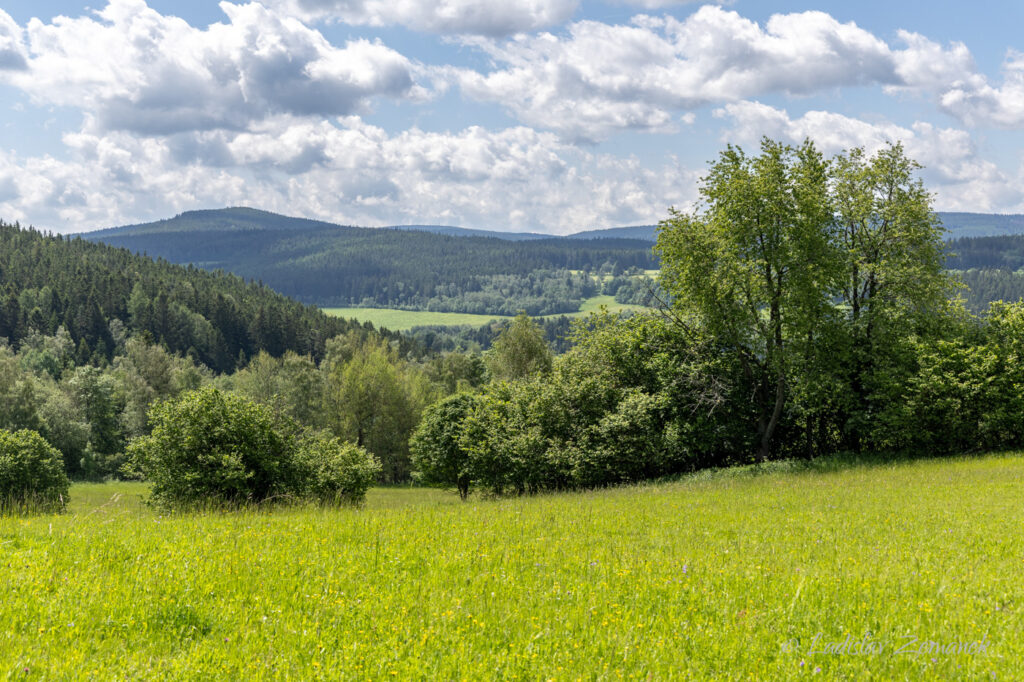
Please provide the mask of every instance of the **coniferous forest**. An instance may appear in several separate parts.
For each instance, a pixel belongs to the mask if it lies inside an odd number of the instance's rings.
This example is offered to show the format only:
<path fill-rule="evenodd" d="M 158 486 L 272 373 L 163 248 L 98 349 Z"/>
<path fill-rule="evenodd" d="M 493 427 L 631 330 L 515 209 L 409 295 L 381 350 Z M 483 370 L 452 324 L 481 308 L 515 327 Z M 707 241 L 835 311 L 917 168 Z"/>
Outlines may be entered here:
<path fill-rule="evenodd" d="M 86 238 L 160 257 L 176 263 L 189 263 L 209 269 L 223 269 L 247 278 L 257 279 L 280 292 L 302 302 L 328 307 L 351 305 L 504 315 L 524 310 L 533 315 L 573 312 L 589 294 L 590 282 L 570 271 L 595 271 L 606 265 L 618 272 L 630 268 L 657 268 L 657 259 L 648 241 L 637 239 L 541 239 L 518 241 L 478 236 L 453 236 L 422 231 L 350 227 L 293 219 L 244 208 L 190 212 L 168 221 L 87 233 Z"/>
<path fill-rule="evenodd" d="M 245 281 L 238 276 L 171 264 L 75 237 L 49 236 L 20 226 L 0 223 L 0 336 L 16 347 L 35 335 L 52 335 L 62 330 L 73 345 L 76 364 L 95 364 L 111 361 L 115 346 L 129 335 L 143 336 L 172 352 L 187 356 L 216 372 L 229 372 L 262 350 L 278 357 L 288 350 L 321 359 L 326 340 L 352 329 L 357 323 L 330 317 L 315 309 L 292 300 L 266 286 Z M 394 333 L 389 336 L 405 350 L 412 345 Z"/>

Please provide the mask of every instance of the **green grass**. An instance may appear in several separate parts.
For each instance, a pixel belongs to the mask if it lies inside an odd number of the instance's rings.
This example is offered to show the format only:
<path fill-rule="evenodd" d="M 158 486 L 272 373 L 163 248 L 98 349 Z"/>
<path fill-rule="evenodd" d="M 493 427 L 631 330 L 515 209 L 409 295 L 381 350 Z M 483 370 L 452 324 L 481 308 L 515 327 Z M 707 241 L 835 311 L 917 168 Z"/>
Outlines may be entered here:
<path fill-rule="evenodd" d="M 322 308 L 326 314 L 347 319 L 355 319 L 361 322 L 371 322 L 375 327 L 401 331 L 410 329 L 417 326 L 454 326 L 465 325 L 482 326 L 492 321 L 502 319 L 511 319 L 503 316 L 421 311 L 412 311 L 384 308 L 366 308 L 351 307 L 347 308 Z"/>
<path fill-rule="evenodd" d="M 1024 675 L 1021 571 L 1024 566 L 1024 457 L 1003 455 L 977 458 L 805 468 L 795 465 L 707 473 L 668 483 L 595 492 L 461 503 L 451 493 L 403 488 L 373 489 L 364 510 L 279 509 L 275 511 L 160 516 L 140 504 L 144 484 L 74 485 L 70 514 L 0 519 L 0 676 L 30 679 L 576 679 L 1021 679 Z M 910 638 L 950 642 L 986 640 L 986 654 L 894 653 Z M 867 633 L 884 647 L 877 656 L 810 653 L 811 641 L 861 640 Z"/>
<path fill-rule="evenodd" d="M 635 305 L 616 302 L 613 296 L 607 295 L 597 295 L 583 301 L 579 312 L 571 316 L 577 316 L 586 315 L 599 310 L 601 306 L 606 306 L 610 312 L 619 312 L 631 310 L 642 310 L 647 309 L 643 306 Z"/>
<path fill-rule="evenodd" d="M 512 319 L 509 316 L 420 311 L 411 311 L 383 308 L 351 308 L 323 308 L 324 312 L 330 315 L 344 318 L 355 319 L 361 322 L 371 322 L 378 328 L 382 327 L 397 331 L 407 330 L 417 326 L 452 326 L 465 325 L 482 326 L 492 321 Z M 580 317 L 595 312 L 604 304 L 612 313 L 627 310 L 641 310 L 642 306 L 617 303 L 612 296 L 598 295 L 584 300 L 578 312 L 563 314 L 568 317 Z M 554 318 L 562 316 L 562 313 L 540 317 Z"/>

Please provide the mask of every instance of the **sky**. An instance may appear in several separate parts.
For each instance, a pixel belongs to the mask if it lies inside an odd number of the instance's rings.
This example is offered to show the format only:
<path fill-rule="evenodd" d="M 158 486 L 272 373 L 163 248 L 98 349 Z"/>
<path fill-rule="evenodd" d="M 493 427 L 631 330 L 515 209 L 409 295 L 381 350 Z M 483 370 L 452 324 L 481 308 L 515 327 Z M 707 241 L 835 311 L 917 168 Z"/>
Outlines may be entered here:
<path fill-rule="evenodd" d="M 693 208 L 700 177 L 728 142 L 755 152 L 762 135 L 796 144 L 809 137 L 829 156 L 857 146 L 872 151 L 897 140 L 921 166 L 937 210 L 1024 213 L 1024 4 L 1018 1 L 776 2 L 749 0 L 706 4 L 676 0 L 267 0 L 252 3 L 199 0 L 100 0 L 93 6 L 70 0 L 0 0 L 0 219 L 65 233 L 166 218 L 188 210 L 239 205 L 351 225 L 443 224 L 486 229 L 564 234 L 593 228 L 654 223 L 668 216 L 668 207 Z"/>

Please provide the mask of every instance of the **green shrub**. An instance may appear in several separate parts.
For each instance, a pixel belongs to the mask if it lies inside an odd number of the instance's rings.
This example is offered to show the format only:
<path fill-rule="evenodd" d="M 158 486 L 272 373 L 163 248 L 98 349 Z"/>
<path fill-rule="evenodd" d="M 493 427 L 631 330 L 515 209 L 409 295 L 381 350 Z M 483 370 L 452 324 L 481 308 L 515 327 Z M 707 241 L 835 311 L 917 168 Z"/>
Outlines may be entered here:
<path fill-rule="evenodd" d="M 460 393 L 448 397 L 428 408 L 424 413 L 420 424 L 410 440 L 412 462 L 416 477 L 423 483 L 451 486 L 457 489 L 463 500 L 468 496 L 471 480 L 469 451 L 460 443 L 464 421 L 481 399 L 469 393 Z"/>
<path fill-rule="evenodd" d="M 366 492 L 381 471 L 382 465 L 376 457 L 360 446 L 321 434 L 304 439 L 299 451 L 299 460 L 305 482 L 304 491 L 306 495 L 324 504 L 359 504 L 364 500 Z"/>
<path fill-rule="evenodd" d="M 61 454 L 34 431 L 22 430 L 15 432 L 0 429 L 0 512 L 7 513 L 29 511 L 61 511 L 68 501 L 69 482 Z"/>
<path fill-rule="evenodd" d="M 150 411 L 151 435 L 134 439 L 128 450 L 132 466 L 152 482 L 152 501 L 159 507 L 176 508 L 212 505 L 233 506 L 301 494 L 305 483 L 296 459 L 297 445 L 296 429 L 290 421 L 277 418 L 270 408 L 210 387 L 188 393 L 175 400 L 158 404 Z"/>

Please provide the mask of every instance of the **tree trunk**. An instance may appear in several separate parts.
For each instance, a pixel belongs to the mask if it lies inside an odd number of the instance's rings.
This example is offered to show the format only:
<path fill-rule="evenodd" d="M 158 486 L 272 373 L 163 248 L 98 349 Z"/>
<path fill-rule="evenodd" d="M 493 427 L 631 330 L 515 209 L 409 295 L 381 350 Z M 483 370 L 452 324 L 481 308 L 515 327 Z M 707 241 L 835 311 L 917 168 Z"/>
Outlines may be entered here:
<path fill-rule="evenodd" d="M 784 404 L 785 392 L 785 382 L 784 377 L 780 375 L 777 379 L 775 395 L 775 400 L 772 412 L 766 424 L 762 420 L 763 428 L 761 429 L 761 442 L 759 456 L 761 462 L 768 461 L 771 455 L 772 448 L 773 436 L 779 421 Z"/>

